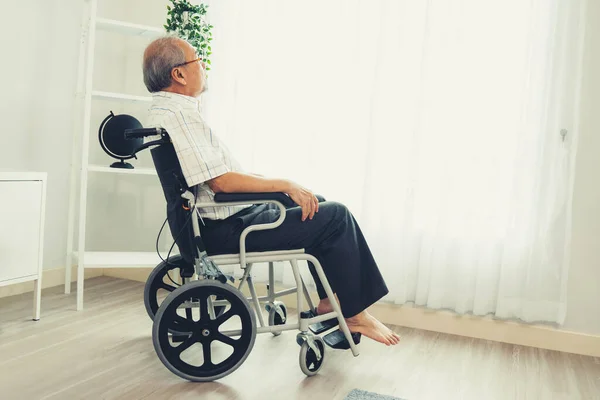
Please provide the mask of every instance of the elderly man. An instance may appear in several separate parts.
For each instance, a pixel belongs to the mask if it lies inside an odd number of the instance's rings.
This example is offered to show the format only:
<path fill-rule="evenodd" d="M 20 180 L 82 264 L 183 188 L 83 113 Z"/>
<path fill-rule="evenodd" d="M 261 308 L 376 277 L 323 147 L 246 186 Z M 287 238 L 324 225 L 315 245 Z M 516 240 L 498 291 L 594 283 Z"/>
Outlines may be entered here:
<path fill-rule="evenodd" d="M 337 298 L 350 331 L 357 332 L 386 345 L 395 345 L 400 341 L 398 336 L 366 311 L 368 307 L 387 294 L 388 290 L 356 221 L 344 205 L 317 197 L 309 190 L 291 181 L 283 179 L 270 179 L 244 172 L 228 150 L 201 117 L 198 96 L 207 89 L 205 65 L 188 42 L 174 37 L 163 37 L 152 42 L 144 52 L 143 65 L 144 83 L 153 96 L 148 125 L 166 128 L 173 143 L 187 186 L 194 187 L 198 201 L 212 201 L 216 192 L 284 192 L 299 206 L 287 208 L 285 221 L 278 228 L 247 235 L 247 251 L 260 251 L 301 248 L 318 259 Z M 276 221 L 279 216 L 279 209 L 271 204 L 199 209 L 203 222 L 199 225 L 209 255 L 237 252 L 240 234 L 249 225 Z M 319 315 L 333 310 L 313 267 L 310 265 L 320 299 L 317 309 Z"/>

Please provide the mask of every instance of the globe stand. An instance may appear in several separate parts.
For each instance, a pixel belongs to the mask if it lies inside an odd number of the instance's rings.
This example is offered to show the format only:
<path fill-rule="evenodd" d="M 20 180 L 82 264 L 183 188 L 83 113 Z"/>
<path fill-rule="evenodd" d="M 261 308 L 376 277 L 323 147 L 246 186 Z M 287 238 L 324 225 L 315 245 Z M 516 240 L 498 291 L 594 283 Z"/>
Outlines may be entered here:
<path fill-rule="evenodd" d="M 128 169 L 134 169 L 134 166 L 131 164 L 127 162 L 124 162 L 124 160 L 120 160 L 119 162 L 115 162 L 110 165 L 111 168 Z"/>

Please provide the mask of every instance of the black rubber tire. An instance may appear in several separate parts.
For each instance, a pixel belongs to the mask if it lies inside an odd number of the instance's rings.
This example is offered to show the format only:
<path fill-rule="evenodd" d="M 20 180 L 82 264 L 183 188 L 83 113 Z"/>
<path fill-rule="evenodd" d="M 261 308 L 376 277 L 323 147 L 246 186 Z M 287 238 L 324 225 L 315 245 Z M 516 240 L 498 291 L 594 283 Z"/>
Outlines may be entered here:
<path fill-rule="evenodd" d="M 162 288 L 170 292 L 174 291 L 179 286 L 176 286 L 171 283 L 164 283 L 164 277 L 165 277 L 167 273 L 179 267 L 182 262 L 182 258 L 179 254 L 168 258 L 168 264 L 163 261 L 154 268 L 147 279 L 144 289 L 144 303 L 147 313 L 151 320 L 153 320 L 159 307 L 157 296 L 158 291 L 157 286 L 163 283 L 165 284 Z"/>
<path fill-rule="evenodd" d="M 232 286 L 213 280 L 206 279 L 192 282 L 182 286 L 171 293 L 162 303 L 154 319 L 152 337 L 155 350 L 162 363 L 173 373 L 186 380 L 197 382 L 205 382 L 217 380 L 230 374 L 238 368 L 246 360 L 254 345 L 256 337 L 256 317 L 248 302 L 241 292 Z M 207 343 L 210 350 L 210 343 L 215 340 L 233 346 L 233 353 L 223 361 L 215 365 L 209 360 L 208 366 L 205 362 L 200 366 L 193 366 L 181 359 L 175 350 L 178 346 L 173 347 L 169 342 L 169 333 L 172 329 L 172 324 L 179 320 L 177 326 L 191 332 L 181 345 L 186 349 L 196 343 L 202 343 L 203 352 Z M 213 319 L 203 319 L 202 315 L 207 315 L 207 310 L 200 310 L 200 320 L 196 322 L 185 319 L 181 321 L 181 317 L 174 317 L 178 308 L 186 299 L 198 300 L 199 305 L 207 304 L 207 298 L 214 295 L 219 295 L 231 304 L 231 308 L 220 317 Z M 241 323 L 241 334 L 239 339 L 235 340 L 218 332 L 218 327 L 233 315 L 239 316 Z M 210 358 L 211 352 L 207 352 Z"/>

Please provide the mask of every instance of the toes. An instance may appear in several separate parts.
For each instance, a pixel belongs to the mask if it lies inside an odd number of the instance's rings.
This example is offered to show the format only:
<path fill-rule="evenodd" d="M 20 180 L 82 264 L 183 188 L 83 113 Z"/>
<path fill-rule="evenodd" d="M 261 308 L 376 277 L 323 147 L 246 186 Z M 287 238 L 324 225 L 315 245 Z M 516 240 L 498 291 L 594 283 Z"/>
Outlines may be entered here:
<path fill-rule="evenodd" d="M 394 333 L 392 331 L 389 337 L 390 342 L 394 345 L 398 344 L 399 342 L 399 337 Z"/>
<path fill-rule="evenodd" d="M 389 345 L 393 345 L 395 344 L 392 336 L 390 335 L 387 336 L 387 340 L 389 344 Z"/>

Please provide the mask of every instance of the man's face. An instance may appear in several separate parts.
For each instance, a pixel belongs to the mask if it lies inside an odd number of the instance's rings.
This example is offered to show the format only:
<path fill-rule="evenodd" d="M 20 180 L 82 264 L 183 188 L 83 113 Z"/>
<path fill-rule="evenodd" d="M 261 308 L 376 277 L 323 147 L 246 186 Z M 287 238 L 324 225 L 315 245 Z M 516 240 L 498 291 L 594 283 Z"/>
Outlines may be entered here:
<path fill-rule="evenodd" d="M 207 85 L 205 63 L 200 60 L 199 61 L 188 64 L 182 67 L 186 73 L 186 80 L 189 94 L 194 97 L 197 97 L 207 89 Z M 186 56 L 186 61 L 190 61 L 199 58 L 194 48 L 189 43 L 182 41 L 184 45 L 183 46 L 184 52 Z"/>

